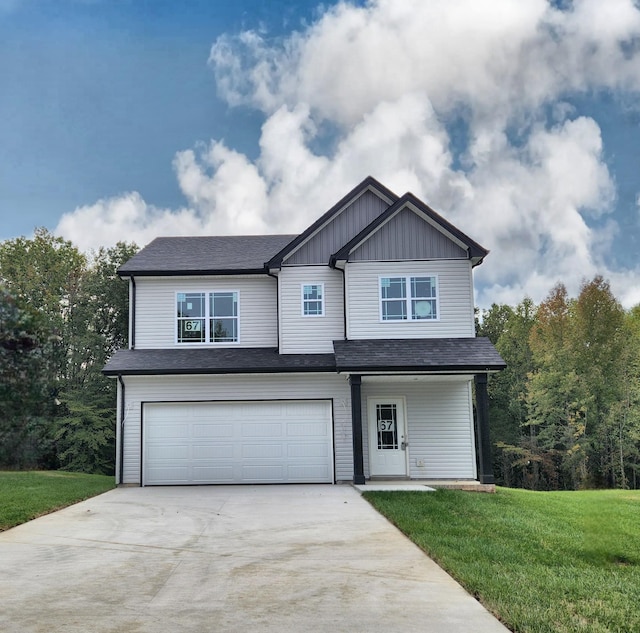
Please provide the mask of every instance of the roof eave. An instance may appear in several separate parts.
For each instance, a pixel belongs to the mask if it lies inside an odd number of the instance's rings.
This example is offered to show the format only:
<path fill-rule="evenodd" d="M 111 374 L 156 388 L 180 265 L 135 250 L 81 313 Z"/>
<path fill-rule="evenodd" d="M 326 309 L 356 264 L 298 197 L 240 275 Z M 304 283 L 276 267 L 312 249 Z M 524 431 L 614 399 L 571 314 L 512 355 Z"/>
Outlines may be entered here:
<path fill-rule="evenodd" d="M 260 268 L 254 268 L 246 269 L 242 268 L 232 269 L 198 269 L 176 270 L 178 269 L 164 270 L 157 269 L 149 270 L 126 270 L 118 269 L 117 274 L 121 277 L 142 277 L 146 276 L 151 277 L 186 276 L 218 275 L 221 276 L 244 275 L 264 275 L 268 274 L 268 270 L 264 267 Z"/>

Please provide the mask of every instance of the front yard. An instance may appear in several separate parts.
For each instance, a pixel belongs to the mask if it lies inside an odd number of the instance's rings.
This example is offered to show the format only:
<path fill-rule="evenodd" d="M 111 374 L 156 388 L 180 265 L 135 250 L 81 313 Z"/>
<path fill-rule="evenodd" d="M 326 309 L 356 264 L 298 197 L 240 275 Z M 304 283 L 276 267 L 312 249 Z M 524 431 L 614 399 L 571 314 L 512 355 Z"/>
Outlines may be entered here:
<path fill-rule="evenodd" d="M 102 493 L 115 487 L 114 477 L 57 471 L 0 471 L 0 531 L 4 530 L 53 511 Z"/>
<path fill-rule="evenodd" d="M 434 493 L 414 492 L 367 492 L 365 498 L 435 560 L 513 631 L 520 633 L 621 632 L 640 631 L 640 491 L 536 492 L 499 488 L 495 495 L 441 490 Z"/>

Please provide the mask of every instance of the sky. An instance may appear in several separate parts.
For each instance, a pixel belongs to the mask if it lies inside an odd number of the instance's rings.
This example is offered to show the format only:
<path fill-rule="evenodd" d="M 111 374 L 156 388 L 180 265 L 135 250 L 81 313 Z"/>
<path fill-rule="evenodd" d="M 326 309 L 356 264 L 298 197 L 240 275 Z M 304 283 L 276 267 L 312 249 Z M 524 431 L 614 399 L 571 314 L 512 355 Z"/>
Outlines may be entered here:
<path fill-rule="evenodd" d="M 492 302 L 516 304 L 526 296 L 540 302 L 560 280 L 574 296 L 582 283 L 601 273 L 625 308 L 640 303 L 640 7 L 638 0 L 367 0 L 352 2 L 285 0 L 0 0 L 0 240 L 30 235 L 41 225 L 87 252 L 125 240 L 142 246 L 160 235 L 294 233 L 302 230 L 369 174 L 400 195 L 410 191 L 492 252 L 475 272 L 477 305 L 487 308 Z"/>

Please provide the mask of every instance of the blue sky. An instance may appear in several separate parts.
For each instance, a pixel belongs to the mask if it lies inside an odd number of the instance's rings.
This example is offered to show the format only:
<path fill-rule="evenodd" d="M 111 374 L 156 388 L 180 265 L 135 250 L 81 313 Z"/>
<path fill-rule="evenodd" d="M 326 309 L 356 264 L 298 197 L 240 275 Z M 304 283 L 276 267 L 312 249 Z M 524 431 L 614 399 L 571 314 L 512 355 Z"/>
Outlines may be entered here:
<path fill-rule="evenodd" d="M 603 273 L 627 307 L 640 301 L 640 8 L 631 0 L 585 0 L 548 4 L 542 0 L 387 0 L 343 4 L 277 0 L 202 1 L 0 0 L 0 240 L 29 234 L 42 225 L 86 249 L 130 239 L 142 245 L 157 235 L 300 231 L 369 173 L 400 194 L 409 189 L 492 251 L 477 275 L 479 305 L 499 301 L 518 302 L 526 293 L 540 301 L 558 279 L 576 293 L 582 280 Z"/>

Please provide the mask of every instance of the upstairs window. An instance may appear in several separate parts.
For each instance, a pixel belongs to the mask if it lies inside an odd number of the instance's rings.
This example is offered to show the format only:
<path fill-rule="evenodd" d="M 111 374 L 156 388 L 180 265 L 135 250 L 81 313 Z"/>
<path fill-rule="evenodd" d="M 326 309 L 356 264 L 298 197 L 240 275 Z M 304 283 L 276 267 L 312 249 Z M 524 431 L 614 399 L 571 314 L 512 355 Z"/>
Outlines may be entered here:
<path fill-rule="evenodd" d="M 406 276 L 380 277 L 380 313 L 382 321 L 423 320 L 437 320 L 439 312 L 438 307 L 437 278 L 433 275 L 428 276 Z"/>
<path fill-rule="evenodd" d="M 302 316 L 324 316 L 324 284 L 302 284 Z"/>
<path fill-rule="evenodd" d="M 197 292 L 177 293 L 176 303 L 177 309 L 177 343 L 221 343 L 238 342 L 239 338 L 238 331 L 238 291 L 220 291 L 218 292 Z"/>

